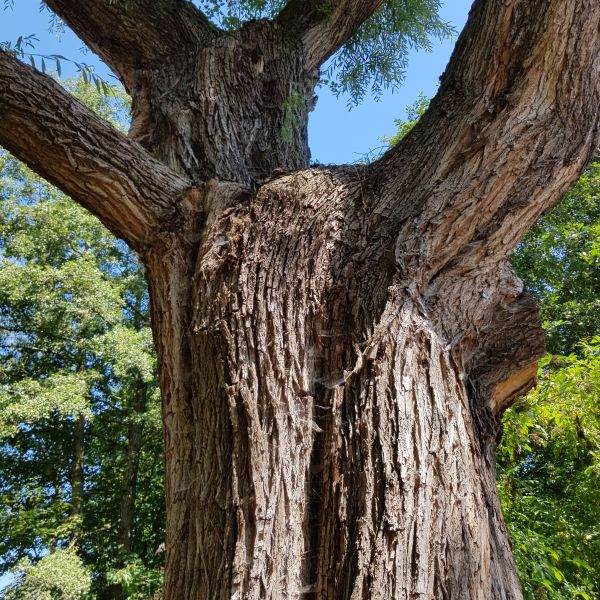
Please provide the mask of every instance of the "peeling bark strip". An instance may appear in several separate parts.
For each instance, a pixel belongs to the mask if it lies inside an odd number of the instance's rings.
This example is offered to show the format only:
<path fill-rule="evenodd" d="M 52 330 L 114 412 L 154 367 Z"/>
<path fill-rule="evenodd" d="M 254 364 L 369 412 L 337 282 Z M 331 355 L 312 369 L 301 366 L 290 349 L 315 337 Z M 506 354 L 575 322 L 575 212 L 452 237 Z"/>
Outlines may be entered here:
<path fill-rule="evenodd" d="M 232 34 L 218 31 L 189 3 L 178 0 L 79 3 L 51 0 L 47 2 L 119 75 L 133 95 L 134 117 L 129 140 L 114 132 L 44 77 L 0 53 L 0 142 L 94 213 L 142 254 L 150 287 L 153 325 L 159 360 L 165 437 L 167 512 L 166 599 L 477 600 L 522 598 L 494 482 L 494 450 L 503 409 L 534 383 L 536 361 L 544 349 L 536 306 L 508 266 L 507 256 L 529 227 L 574 181 L 598 146 L 600 118 L 600 6 L 596 0 L 477 0 L 429 112 L 405 140 L 372 166 L 307 169 L 306 120 L 319 67 L 381 3 L 377 0 L 290 1 L 275 21 L 257 21 Z"/>

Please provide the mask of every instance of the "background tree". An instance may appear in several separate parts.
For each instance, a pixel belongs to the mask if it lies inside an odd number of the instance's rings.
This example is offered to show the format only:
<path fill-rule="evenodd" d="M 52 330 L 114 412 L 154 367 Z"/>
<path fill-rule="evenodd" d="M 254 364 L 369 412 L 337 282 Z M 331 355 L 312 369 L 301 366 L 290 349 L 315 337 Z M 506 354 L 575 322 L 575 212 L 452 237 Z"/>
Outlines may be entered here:
<path fill-rule="evenodd" d="M 538 388 L 508 411 L 504 420 L 504 435 L 498 451 L 500 492 L 505 515 L 509 528 L 526 599 L 600 598 L 600 533 L 598 526 L 600 518 L 600 373 L 600 163 L 597 159 L 557 206 L 537 223 L 514 254 L 512 261 L 527 287 L 541 299 L 541 312 L 551 354 L 542 361 Z"/>
<path fill-rule="evenodd" d="M 435 99 L 419 124 L 378 162 L 360 167 L 308 168 L 306 121 L 321 66 L 388 4 L 378 0 L 288 1 L 272 20 L 250 21 L 226 33 L 192 5 L 178 0 L 80 3 L 65 0 L 47 2 L 116 73 L 132 96 L 134 118 L 127 138 L 99 120 L 56 85 L 6 53 L 0 53 L 0 143 L 87 208 L 139 253 L 148 277 L 162 397 L 166 467 L 166 546 L 165 591 L 167 598 L 265 597 L 370 598 L 427 596 L 457 598 L 517 598 L 521 596 L 496 491 L 493 453 L 503 410 L 533 382 L 543 342 L 535 305 L 508 266 L 507 256 L 530 226 L 575 180 L 598 146 L 600 84 L 597 75 L 599 5 L 594 0 L 476 1 Z"/>
<path fill-rule="evenodd" d="M 94 218 L 3 151 L 0 157 L 0 349 L 2 360 L 0 375 L 0 529 L 0 568 L 5 571 L 16 566 L 24 574 L 13 587 L 30 599 L 44 592 L 39 586 L 46 580 L 59 589 L 58 569 L 68 577 L 75 565 L 67 552 L 63 561 L 53 557 L 55 552 L 76 550 L 92 571 L 95 597 L 118 598 L 125 577 L 138 569 L 137 585 L 144 576 L 140 558 L 146 567 L 146 592 L 154 590 L 160 581 L 161 553 L 164 518 L 159 403 L 149 322 L 147 289 L 137 258 Z M 104 117 L 121 126 L 128 110 L 122 96 L 101 97 L 94 86 L 81 81 L 70 89 Z M 21 561 L 24 557 L 37 559 L 50 553 L 35 570 Z"/>

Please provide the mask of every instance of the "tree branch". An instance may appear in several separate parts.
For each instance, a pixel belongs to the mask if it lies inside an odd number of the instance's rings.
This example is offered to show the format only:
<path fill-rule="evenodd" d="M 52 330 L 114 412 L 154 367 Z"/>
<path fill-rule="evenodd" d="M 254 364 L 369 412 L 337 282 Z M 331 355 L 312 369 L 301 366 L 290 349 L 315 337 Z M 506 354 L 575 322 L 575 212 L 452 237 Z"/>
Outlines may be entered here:
<path fill-rule="evenodd" d="M 361 24 L 383 5 L 384 0 L 291 0 L 282 11 L 277 20 L 282 25 L 290 32 L 302 40 L 306 52 L 307 70 L 311 70 L 319 67 L 352 36 Z"/>
<path fill-rule="evenodd" d="M 562 196 L 594 154 L 600 139 L 600 4 L 595 0 L 477 0 L 431 107 L 409 135 L 370 169 L 369 184 L 376 198 L 369 218 L 378 223 L 377 234 L 381 239 L 383 228 L 395 237 L 398 266 L 424 284 L 447 266 L 456 269 L 480 268 L 483 262 L 491 264 L 506 257 L 539 216 Z"/>
<path fill-rule="evenodd" d="M 139 251 L 152 242 L 157 231 L 173 222 L 177 215 L 177 198 L 181 197 L 190 186 L 190 182 L 154 159 L 138 144 L 128 139 L 84 106 L 50 78 L 35 71 L 4 52 L 0 52 L 0 144 L 32 169 L 99 217 L 105 226 Z"/>
<path fill-rule="evenodd" d="M 150 2 L 143 0 L 96 0 L 92 2 L 83 2 L 79 0 L 44 0 L 46 5 L 68 24 L 71 29 L 96 53 L 101 57 L 120 78 L 127 89 L 132 89 L 133 73 L 137 68 L 154 65 L 169 56 L 200 45 L 217 32 L 217 28 L 191 2 L 184 0 L 154 0 Z"/>

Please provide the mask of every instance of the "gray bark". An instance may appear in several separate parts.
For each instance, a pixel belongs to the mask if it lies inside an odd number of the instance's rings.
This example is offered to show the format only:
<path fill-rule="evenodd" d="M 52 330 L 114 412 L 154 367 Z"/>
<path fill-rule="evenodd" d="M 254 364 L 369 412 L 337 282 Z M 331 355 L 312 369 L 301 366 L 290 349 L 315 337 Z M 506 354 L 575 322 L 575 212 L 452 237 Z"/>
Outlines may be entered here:
<path fill-rule="evenodd" d="M 134 119 L 130 139 L 112 138 L 90 118 L 96 152 L 74 134 L 80 122 L 67 120 L 69 135 L 56 141 L 41 102 L 37 121 L 35 85 L 49 86 L 44 78 L 0 55 L 0 83 L 25 80 L 33 89 L 29 109 L 21 110 L 7 85 L 0 87 L 0 109 L 31 136 L 42 125 L 48 129 L 40 151 L 18 141 L 13 125 L 0 129 L 1 143 L 53 179 L 139 250 L 147 268 L 163 403 L 166 468 L 167 518 L 166 598 L 461 599 L 519 599 L 521 594 L 494 483 L 494 449 L 504 408 L 534 384 L 536 362 L 544 348 L 535 305 L 508 266 L 507 256 L 530 226 L 574 182 L 598 145 L 600 114 L 600 7 L 596 0 L 477 0 L 431 108 L 409 137 L 373 165 L 307 169 L 306 113 L 294 116 L 292 136 L 282 135 L 292 99 L 310 108 L 317 66 L 343 42 L 378 3 L 352 0 L 336 2 L 328 22 L 311 2 L 305 16 L 293 0 L 274 23 L 259 21 L 228 35 L 199 25 L 197 37 L 183 35 L 185 52 L 165 56 L 157 67 L 154 40 L 146 52 L 142 35 L 130 36 L 142 59 L 128 62 L 101 34 L 94 36 L 95 11 L 56 1 L 52 6 L 109 55 L 134 97 Z M 131 160 L 123 217 L 112 203 L 79 192 L 76 167 L 47 157 L 53 145 L 72 148 L 79 160 L 103 172 L 93 156 L 113 145 Z M 124 172 L 110 161 L 104 179 L 120 182 Z M 110 3 L 101 3 L 103 27 L 111 29 Z M 167 20 L 171 36 L 191 21 Z M 152 13 L 141 23 L 153 41 Z M 155 11 L 178 3 L 162 0 Z"/>

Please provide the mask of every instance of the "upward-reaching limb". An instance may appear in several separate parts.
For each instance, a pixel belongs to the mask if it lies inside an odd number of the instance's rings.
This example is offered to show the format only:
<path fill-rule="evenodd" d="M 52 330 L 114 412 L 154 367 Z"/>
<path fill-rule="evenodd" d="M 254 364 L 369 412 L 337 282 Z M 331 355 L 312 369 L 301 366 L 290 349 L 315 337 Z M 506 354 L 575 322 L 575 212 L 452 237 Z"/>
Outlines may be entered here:
<path fill-rule="evenodd" d="M 142 66 L 151 67 L 170 55 L 187 51 L 200 45 L 218 31 L 202 13 L 186 0 L 155 0 L 148 2 L 141 0 L 96 0 L 92 2 L 84 2 L 77 0 L 45 0 L 45 4 L 67 23 L 80 38 L 110 66 L 127 88 L 131 87 L 133 71 Z"/>
<path fill-rule="evenodd" d="M 142 147 L 128 139 L 81 104 L 50 78 L 28 67 L 4 52 L 0 52 L 0 144 L 35 171 L 98 216 L 105 226 L 139 250 L 151 242 L 159 229 L 164 228 L 176 218 L 177 200 L 191 186 L 188 180 L 172 171 L 148 155 Z"/>
<path fill-rule="evenodd" d="M 311 70 L 320 66 L 354 34 L 358 27 L 383 4 L 385 0 L 292 0 L 282 11 L 278 18 L 279 22 L 291 32 L 302 40 L 306 54 L 307 70 Z"/>
<path fill-rule="evenodd" d="M 600 139 L 600 6 L 596 0 L 512 0 L 501 3 L 490 0 L 477 0 L 443 79 L 440 90 L 426 114 L 409 136 L 369 169 L 365 184 L 372 245 L 393 249 L 399 280 L 406 282 L 427 301 L 429 316 L 449 343 L 470 345 L 474 339 L 493 341 L 467 351 L 473 387 L 495 409 L 501 410 L 517 394 L 532 385 L 536 371 L 535 360 L 543 350 L 543 337 L 537 326 L 537 310 L 505 263 L 509 254 L 541 214 L 555 203 L 575 180 L 598 147 Z"/>
<path fill-rule="evenodd" d="M 600 6 L 596 0 L 512 0 L 501 3 L 490 0 L 477 0 L 442 81 L 442 85 L 425 116 L 408 137 L 371 168 L 371 181 L 378 196 L 372 211 L 382 222 L 382 229 L 390 227 L 399 244 L 397 251 L 406 270 L 430 278 L 460 254 L 462 262 L 478 248 L 484 249 L 489 260 L 507 255 L 544 210 L 556 202 L 594 154 L 600 139 Z"/>

